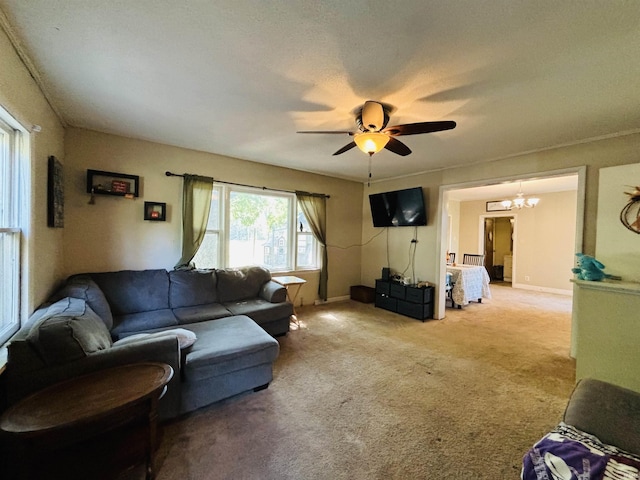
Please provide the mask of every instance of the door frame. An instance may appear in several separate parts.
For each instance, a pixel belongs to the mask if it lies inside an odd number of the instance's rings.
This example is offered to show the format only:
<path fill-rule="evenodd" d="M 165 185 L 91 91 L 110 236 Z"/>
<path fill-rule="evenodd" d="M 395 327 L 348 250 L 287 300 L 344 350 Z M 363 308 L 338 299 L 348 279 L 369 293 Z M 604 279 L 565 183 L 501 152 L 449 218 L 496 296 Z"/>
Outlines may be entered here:
<path fill-rule="evenodd" d="M 445 317 L 446 294 L 444 287 L 446 280 L 446 249 L 447 221 L 449 214 L 447 206 L 449 191 L 481 186 L 488 186 L 506 182 L 515 182 L 521 180 L 538 179 L 577 174 L 578 178 L 575 244 L 575 252 L 581 252 L 583 248 L 584 224 L 584 213 L 586 197 L 585 191 L 587 166 L 579 166 L 562 169 L 520 174 L 497 178 L 458 183 L 440 186 L 438 198 L 440 208 L 437 209 L 436 234 L 436 276 L 438 283 L 436 291 L 436 299 L 434 313 L 434 319 L 441 319 Z M 571 355 L 575 357 L 575 342 L 576 328 L 572 320 L 571 347 Z"/>

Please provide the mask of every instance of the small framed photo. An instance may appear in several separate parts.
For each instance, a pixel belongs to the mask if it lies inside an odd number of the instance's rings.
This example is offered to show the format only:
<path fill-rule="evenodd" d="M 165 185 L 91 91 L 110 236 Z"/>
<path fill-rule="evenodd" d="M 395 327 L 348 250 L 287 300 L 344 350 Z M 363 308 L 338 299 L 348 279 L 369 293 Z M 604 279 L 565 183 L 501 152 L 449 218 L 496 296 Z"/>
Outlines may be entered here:
<path fill-rule="evenodd" d="M 501 200 L 497 200 L 499 201 L 490 201 L 486 202 L 486 212 L 505 211 L 510 210 L 503 205 Z"/>
<path fill-rule="evenodd" d="M 166 221 L 166 203 L 152 202 L 148 202 L 144 201 L 144 220 L 155 221 Z"/>

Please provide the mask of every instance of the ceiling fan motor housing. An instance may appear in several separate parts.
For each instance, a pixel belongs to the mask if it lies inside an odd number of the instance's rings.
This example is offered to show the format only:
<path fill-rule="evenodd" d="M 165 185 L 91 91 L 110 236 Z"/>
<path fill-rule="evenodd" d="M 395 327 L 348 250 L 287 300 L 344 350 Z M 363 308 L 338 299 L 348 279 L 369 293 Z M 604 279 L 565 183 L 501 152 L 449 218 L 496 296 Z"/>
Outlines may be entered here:
<path fill-rule="evenodd" d="M 388 112 L 384 109 L 383 105 L 378 102 L 372 101 L 366 101 L 363 106 L 361 113 L 356 119 L 357 126 L 361 131 L 378 132 L 384 128 L 389 120 Z"/>

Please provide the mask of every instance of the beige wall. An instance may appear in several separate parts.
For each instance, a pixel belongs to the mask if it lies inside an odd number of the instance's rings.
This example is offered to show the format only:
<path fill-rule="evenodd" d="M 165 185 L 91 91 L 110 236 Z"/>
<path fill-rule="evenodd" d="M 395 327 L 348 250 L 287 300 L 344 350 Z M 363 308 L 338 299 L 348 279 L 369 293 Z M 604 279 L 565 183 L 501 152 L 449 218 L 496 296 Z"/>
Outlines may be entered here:
<path fill-rule="evenodd" d="M 509 215 L 514 217 L 515 221 L 513 266 L 514 264 L 513 286 L 545 291 L 570 294 L 572 290 L 570 280 L 573 276 L 571 269 L 574 265 L 576 221 L 576 191 L 536 194 L 540 199 L 540 203 L 535 208 L 509 211 Z M 483 253 L 479 248 L 479 241 L 482 226 L 481 217 L 489 215 L 486 211 L 486 201 L 461 202 L 460 215 L 460 253 Z"/>
<path fill-rule="evenodd" d="M 631 192 L 640 181 L 640 163 L 601 169 L 600 174 L 597 226 L 596 258 L 605 265 L 605 272 L 622 277 L 622 282 L 600 282 L 578 281 L 574 289 L 573 334 L 575 339 L 576 373 L 577 379 L 589 377 L 611 382 L 640 392 L 640 380 L 637 370 L 640 359 L 640 331 L 637 327 L 638 310 L 640 306 L 640 252 L 638 234 L 625 228 L 620 220 L 620 212 L 630 199 L 624 192 Z"/>
<path fill-rule="evenodd" d="M 620 220 L 620 213 L 624 206 L 629 202 L 630 196 L 624 192 L 633 192 L 640 183 L 640 163 L 602 169 L 600 177 L 600 189 L 597 224 L 598 228 L 596 250 L 596 258 L 605 265 L 605 272 L 614 275 L 619 276 L 628 281 L 640 282 L 640 235 L 626 228 Z"/>
<path fill-rule="evenodd" d="M 609 382 L 640 392 L 640 377 L 637 372 L 640 361 L 640 330 L 637 325 L 638 311 L 640 307 L 640 285 L 627 282 L 612 285 L 604 282 L 595 282 L 581 281 L 575 286 L 573 315 L 577 322 L 576 332 L 571 333 L 577 337 L 576 348 L 576 379 L 587 378 L 594 378 Z"/>
<path fill-rule="evenodd" d="M 25 234 L 23 238 L 23 255 L 25 268 L 22 274 L 24 298 L 22 302 L 22 312 L 27 315 L 48 296 L 52 287 L 63 275 L 63 229 L 47 228 L 47 160 L 49 155 L 55 155 L 64 165 L 64 129 L 58 118 L 47 102 L 41 91 L 16 53 L 4 31 L 0 30 L 0 104 L 24 127 L 29 131 L 34 124 L 42 126 L 41 133 L 30 134 L 31 157 L 30 176 L 30 219 L 25 228 Z"/>
<path fill-rule="evenodd" d="M 369 193 L 379 192 L 422 185 L 429 203 L 429 226 L 418 228 L 419 242 L 416 259 L 416 269 L 422 279 L 438 283 L 441 274 L 437 258 L 441 233 L 437 215 L 440 208 L 439 187 L 453 185 L 462 186 L 466 183 L 476 183 L 497 178 L 515 178 L 536 173 L 557 171 L 562 169 L 586 166 L 585 203 L 583 219 L 583 253 L 594 254 L 596 238 L 596 219 L 598 196 L 598 180 L 600 168 L 626 164 L 637 163 L 637 153 L 640 149 L 640 134 L 636 133 L 519 156 L 513 158 L 425 173 L 405 178 L 373 183 L 370 188 L 366 188 L 362 201 L 363 222 L 362 231 L 363 243 L 380 230 L 372 228 L 368 198 Z M 363 249 L 362 284 L 373 285 L 375 278 L 379 278 L 380 268 L 386 264 L 386 235 L 382 234 Z M 392 269 L 403 269 L 407 259 L 408 244 L 413 229 L 399 228 L 389 232 L 389 246 Z"/>
<path fill-rule="evenodd" d="M 349 295 L 349 287 L 359 283 L 360 257 L 351 250 L 337 247 L 359 244 L 360 238 L 362 185 L 358 183 L 201 152 L 69 127 L 66 136 L 66 195 L 67 221 L 64 229 L 65 259 L 65 274 L 123 269 L 172 268 L 179 258 L 181 250 L 181 201 L 182 181 L 178 177 L 165 177 L 165 171 L 211 176 L 219 180 L 285 190 L 303 190 L 331 195 L 327 202 L 327 225 L 329 249 L 329 277 L 328 294 L 329 298 Z M 86 169 L 101 170 L 140 176 L 140 197 L 132 200 L 116 197 L 96 195 L 94 206 L 88 204 L 89 196 L 86 192 Z M 143 221 L 143 201 L 167 202 L 167 222 Z M 298 299 L 304 298 L 305 304 L 317 300 L 318 272 L 299 274 L 310 282 L 299 291 Z"/>
<path fill-rule="evenodd" d="M 407 178 L 389 182 L 372 183 L 370 187 L 365 187 L 362 203 L 362 241 L 364 245 L 362 249 L 362 284 L 374 287 L 375 279 L 380 278 L 382 267 L 390 266 L 392 273 L 400 273 L 405 272 L 405 276 L 412 277 L 411 258 L 409 254 L 412 240 L 415 232 L 418 242 L 415 249 L 415 281 L 423 281 L 436 282 L 435 273 L 436 259 L 435 255 L 436 247 L 435 237 L 438 202 L 438 187 L 435 179 L 431 178 L 428 184 L 422 183 L 418 177 L 407 177 Z M 410 188 L 422 185 L 428 215 L 427 226 L 419 227 L 404 227 L 374 228 L 372 220 L 368 196 L 373 193 Z M 389 254 L 389 260 L 387 264 L 387 250 Z M 442 253 L 444 259 L 446 248 Z"/>

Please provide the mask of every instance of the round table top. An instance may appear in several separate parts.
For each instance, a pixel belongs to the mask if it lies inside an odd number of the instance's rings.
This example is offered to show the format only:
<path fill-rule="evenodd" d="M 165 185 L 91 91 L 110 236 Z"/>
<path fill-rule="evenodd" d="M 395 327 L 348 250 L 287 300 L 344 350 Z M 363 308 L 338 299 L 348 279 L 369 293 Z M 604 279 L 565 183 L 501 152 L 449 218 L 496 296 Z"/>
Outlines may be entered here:
<path fill-rule="evenodd" d="M 0 428 L 7 432 L 25 434 L 37 432 L 41 433 L 55 429 L 70 427 L 95 420 L 143 400 L 162 389 L 173 376 L 173 369 L 168 365 L 160 363 L 137 363 L 98 371 L 60 382 L 30 395 L 12 406 L 0 418 Z"/>

